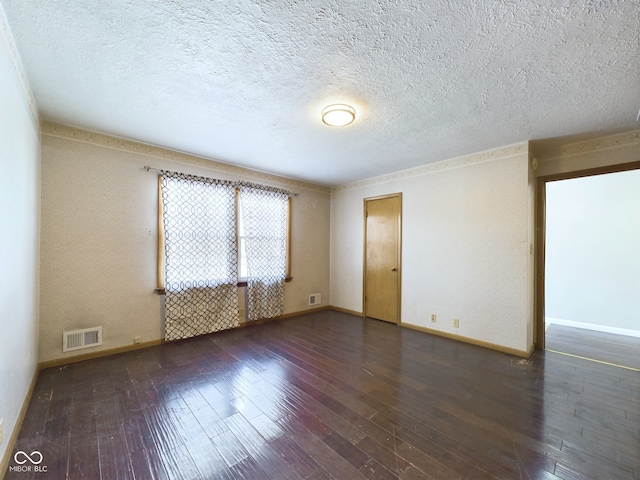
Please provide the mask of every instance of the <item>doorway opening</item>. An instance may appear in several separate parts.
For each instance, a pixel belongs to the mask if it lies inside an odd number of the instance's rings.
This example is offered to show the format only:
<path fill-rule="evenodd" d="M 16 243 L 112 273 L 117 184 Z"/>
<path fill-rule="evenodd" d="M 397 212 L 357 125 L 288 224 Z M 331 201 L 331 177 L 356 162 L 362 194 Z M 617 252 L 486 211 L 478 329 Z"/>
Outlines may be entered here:
<path fill-rule="evenodd" d="M 537 347 L 556 352 L 640 370 L 640 305 L 640 252 L 637 247 L 640 243 L 640 162 L 626 165 L 540 178 L 538 184 L 538 238 L 539 252 L 537 264 L 538 274 L 536 334 Z"/>

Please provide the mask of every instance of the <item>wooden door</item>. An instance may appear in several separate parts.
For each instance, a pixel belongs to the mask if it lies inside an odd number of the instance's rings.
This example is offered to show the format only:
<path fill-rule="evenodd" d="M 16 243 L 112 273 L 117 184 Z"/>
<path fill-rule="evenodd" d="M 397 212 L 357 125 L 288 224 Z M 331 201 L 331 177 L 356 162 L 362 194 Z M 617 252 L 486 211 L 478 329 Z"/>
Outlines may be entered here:
<path fill-rule="evenodd" d="M 397 324 L 400 323 L 401 250 L 401 194 L 393 194 L 388 196 L 365 199 L 365 235 L 364 310 L 365 316 Z"/>

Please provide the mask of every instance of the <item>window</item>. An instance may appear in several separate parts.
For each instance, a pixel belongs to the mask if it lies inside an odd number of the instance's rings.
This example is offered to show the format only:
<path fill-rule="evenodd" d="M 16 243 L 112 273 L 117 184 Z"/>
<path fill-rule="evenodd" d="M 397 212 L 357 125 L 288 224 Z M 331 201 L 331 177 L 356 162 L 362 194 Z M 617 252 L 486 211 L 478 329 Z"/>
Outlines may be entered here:
<path fill-rule="evenodd" d="M 238 272 L 239 282 L 246 282 L 247 278 L 247 269 L 246 246 L 244 228 L 244 223 L 242 219 L 242 207 L 238 199 L 238 214 L 237 221 L 238 225 L 237 229 L 238 233 Z"/>
<path fill-rule="evenodd" d="M 177 340 L 239 326 L 237 285 L 236 204 L 235 185 L 230 182 L 163 171 L 160 180 L 160 215 L 159 255 L 163 268 L 161 272 L 164 290 L 165 318 L 165 340 Z"/>
<path fill-rule="evenodd" d="M 288 220 L 290 203 L 288 195 L 278 190 L 267 190 L 245 185 L 240 189 L 238 197 L 238 222 L 239 270 L 241 279 L 245 280 L 256 276 L 264 280 L 267 277 L 274 278 L 282 276 L 288 277 L 289 224 Z"/>
<path fill-rule="evenodd" d="M 238 184 L 232 182 L 163 171 L 159 178 L 159 229 L 158 272 L 159 291 L 165 294 L 165 338 L 170 341 L 239 326 L 237 286 L 242 278 L 247 288 L 247 319 L 252 320 L 281 316 L 284 309 L 284 285 L 287 275 L 290 195 L 283 190 L 243 182 Z"/>
<path fill-rule="evenodd" d="M 193 240 L 194 246 L 188 255 L 184 255 L 174 272 L 174 277 L 178 282 L 188 286 L 200 286 L 213 283 L 221 283 L 231 276 L 236 276 L 238 285 L 245 286 L 248 278 L 245 224 L 245 217 L 250 215 L 250 220 L 278 216 L 281 209 L 285 208 L 285 273 L 286 281 L 290 281 L 290 222 L 291 200 L 288 196 L 284 203 L 272 198 L 240 195 L 241 188 L 257 188 L 251 184 L 232 185 L 235 190 L 233 204 L 229 203 L 229 196 L 224 200 L 223 189 L 198 187 L 189 193 L 184 193 L 184 185 L 175 180 L 163 183 L 160 175 L 159 180 L 159 198 L 158 279 L 157 291 L 164 294 L 166 286 L 165 282 L 167 238 L 173 242 L 174 248 L 185 249 L 174 245 Z M 254 263 L 261 263 L 260 271 L 265 271 L 265 260 L 275 259 L 274 250 L 267 247 L 258 249 L 258 255 L 254 257 Z M 226 260 L 228 247 L 235 240 L 237 244 L 237 259 L 233 268 Z M 252 239 L 266 245 L 269 241 L 269 235 L 273 236 L 273 232 L 252 232 Z M 220 225 L 229 225 L 234 223 L 234 229 L 220 229 Z M 260 250 L 264 250 L 265 254 L 260 261 Z M 205 218 L 205 212 L 213 212 Z M 272 245 L 278 241 L 271 238 Z M 170 232 L 165 232 L 165 227 L 169 227 Z M 171 215 L 165 215 L 165 207 L 167 211 Z"/>
<path fill-rule="evenodd" d="M 236 251 L 235 240 L 235 192 L 233 184 L 217 183 L 201 183 L 172 178 L 163 186 L 163 204 L 166 209 L 164 217 L 165 271 L 170 269 L 171 281 L 185 288 L 192 288 L 227 283 L 232 279 L 237 278 L 237 266 L 227 258 Z"/>

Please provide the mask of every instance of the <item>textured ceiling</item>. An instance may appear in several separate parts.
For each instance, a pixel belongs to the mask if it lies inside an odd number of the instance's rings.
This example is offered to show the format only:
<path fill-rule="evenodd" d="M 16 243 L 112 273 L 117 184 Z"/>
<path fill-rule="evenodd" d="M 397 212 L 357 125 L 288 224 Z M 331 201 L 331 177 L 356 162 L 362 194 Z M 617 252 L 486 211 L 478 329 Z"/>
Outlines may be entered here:
<path fill-rule="evenodd" d="M 367 1 L 334 0 L 222 1 L 198 0 L 109 0 L 0 0 L 43 118 L 324 185 L 336 185 L 522 141 L 588 134 L 603 134 L 639 128 L 636 119 L 640 105 L 640 1 L 540 0 L 532 3 L 489 0 L 389 0 Z M 323 126 L 318 115 L 323 106 L 344 101 L 357 107 L 357 122 L 340 129 Z"/>

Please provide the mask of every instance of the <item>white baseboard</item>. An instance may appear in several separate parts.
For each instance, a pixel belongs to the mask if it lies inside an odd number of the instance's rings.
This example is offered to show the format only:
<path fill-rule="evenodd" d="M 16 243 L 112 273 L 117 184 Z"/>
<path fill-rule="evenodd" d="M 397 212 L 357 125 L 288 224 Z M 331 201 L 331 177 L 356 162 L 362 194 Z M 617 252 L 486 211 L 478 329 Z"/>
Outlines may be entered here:
<path fill-rule="evenodd" d="M 550 317 L 545 317 L 545 324 L 547 325 L 554 324 L 586 329 L 609 333 L 636 337 L 640 337 L 640 330 L 626 329 L 602 325 L 598 325 Z"/>

